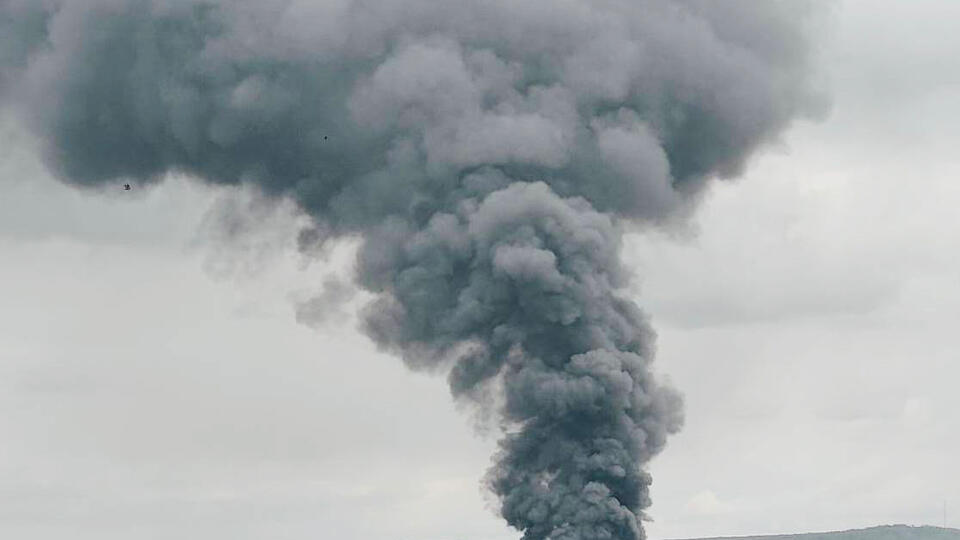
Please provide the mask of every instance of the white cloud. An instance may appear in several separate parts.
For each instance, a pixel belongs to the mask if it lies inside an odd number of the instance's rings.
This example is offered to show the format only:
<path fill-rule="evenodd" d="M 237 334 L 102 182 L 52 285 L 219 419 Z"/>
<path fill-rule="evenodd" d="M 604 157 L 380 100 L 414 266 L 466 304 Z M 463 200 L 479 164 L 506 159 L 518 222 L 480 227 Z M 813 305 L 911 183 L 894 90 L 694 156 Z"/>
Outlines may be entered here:
<path fill-rule="evenodd" d="M 690 498 L 686 505 L 685 509 L 690 512 L 700 515 L 714 515 L 732 512 L 734 508 L 730 505 L 721 501 L 714 492 L 707 490 L 703 490 Z"/>

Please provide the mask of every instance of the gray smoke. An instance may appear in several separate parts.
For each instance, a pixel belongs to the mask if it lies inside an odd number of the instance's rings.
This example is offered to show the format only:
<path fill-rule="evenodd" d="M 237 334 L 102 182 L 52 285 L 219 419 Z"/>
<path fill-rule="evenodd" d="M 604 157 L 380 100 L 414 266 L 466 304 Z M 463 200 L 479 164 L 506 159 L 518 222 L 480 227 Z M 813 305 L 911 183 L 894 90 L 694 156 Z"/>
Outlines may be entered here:
<path fill-rule="evenodd" d="M 292 199 L 314 220 L 300 238 L 305 250 L 346 234 L 362 238 L 355 280 L 377 298 L 364 313 L 364 328 L 380 347 L 395 352 L 414 369 L 447 368 L 453 394 L 497 413 L 505 433 L 488 479 L 505 519 L 529 540 L 639 539 L 651 481 L 644 467 L 682 423 L 681 398 L 651 376 L 654 334 L 639 308 L 621 293 L 630 275 L 619 259 L 624 226 L 661 224 L 685 216 L 710 178 L 737 176 L 753 149 L 773 139 L 797 116 L 815 113 L 818 99 L 808 83 L 808 5 L 799 1 L 525 0 L 0 0 L 0 97 L 41 139 L 49 166 L 63 181 L 85 187 L 156 182 L 175 171 L 212 183 L 254 186 L 267 197 Z M 301 314 L 308 319 L 330 298 L 319 298 Z"/>

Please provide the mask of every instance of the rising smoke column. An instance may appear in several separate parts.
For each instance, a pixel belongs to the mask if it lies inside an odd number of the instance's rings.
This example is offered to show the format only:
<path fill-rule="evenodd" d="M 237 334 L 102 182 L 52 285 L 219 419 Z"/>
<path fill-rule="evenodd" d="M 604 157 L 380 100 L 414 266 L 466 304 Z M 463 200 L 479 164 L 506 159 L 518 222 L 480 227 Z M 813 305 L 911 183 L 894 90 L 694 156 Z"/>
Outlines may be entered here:
<path fill-rule="evenodd" d="M 817 100 L 807 81 L 809 6 L 801 2 L 585 0 L 233 0 L 0 0 L 0 95 L 4 107 L 40 137 L 49 166 L 63 181 L 90 189 L 128 179 L 142 184 L 160 181 L 168 172 L 186 173 L 208 183 L 256 186 L 266 197 L 293 199 L 314 221 L 300 237 L 305 248 L 345 235 L 362 237 L 355 281 L 377 297 L 364 313 L 364 328 L 372 339 L 416 369 L 447 368 L 453 394 L 498 414 L 505 432 L 487 482 L 501 500 L 501 515 L 528 540 L 640 539 L 650 480 L 644 467 L 682 423 L 681 398 L 652 377 L 653 331 L 637 306 L 621 292 L 630 277 L 620 260 L 622 231 L 632 225 L 657 225 L 684 217 L 709 179 L 737 176 L 752 151 L 781 132 L 794 117 L 815 112 Z"/>

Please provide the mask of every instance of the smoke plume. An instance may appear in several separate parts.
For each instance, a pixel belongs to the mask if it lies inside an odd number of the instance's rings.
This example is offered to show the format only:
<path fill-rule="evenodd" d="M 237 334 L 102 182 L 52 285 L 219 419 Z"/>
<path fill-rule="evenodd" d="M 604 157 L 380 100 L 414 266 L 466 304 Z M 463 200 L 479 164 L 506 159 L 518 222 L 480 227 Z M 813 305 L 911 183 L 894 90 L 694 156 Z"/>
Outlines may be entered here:
<path fill-rule="evenodd" d="M 0 0 L 0 96 L 4 107 L 39 136 L 49 168 L 66 183 L 87 187 L 156 183 L 169 173 L 187 174 L 208 183 L 254 186 L 267 197 L 291 199 L 311 217 L 314 226 L 300 236 L 305 248 L 346 235 L 362 238 L 355 281 L 376 296 L 362 318 L 369 337 L 416 369 L 447 369 L 452 393 L 496 412 L 505 430 L 488 481 L 506 521 L 530 540 L 640 540 L 651 480 L 644 467 L 682 423 L 681 398 L 651 375 L 654 334 L 642 311 L 621 292 L 630 276 L 619 258 L 624 227 L 663 224 L 687 215 L 708 180 L 736 176 L 753 150 L 776 137 L 795 117 L 814 113 L 818 100 L 808 81 L 808 5 L 799 1 L 525 0 Z"/>

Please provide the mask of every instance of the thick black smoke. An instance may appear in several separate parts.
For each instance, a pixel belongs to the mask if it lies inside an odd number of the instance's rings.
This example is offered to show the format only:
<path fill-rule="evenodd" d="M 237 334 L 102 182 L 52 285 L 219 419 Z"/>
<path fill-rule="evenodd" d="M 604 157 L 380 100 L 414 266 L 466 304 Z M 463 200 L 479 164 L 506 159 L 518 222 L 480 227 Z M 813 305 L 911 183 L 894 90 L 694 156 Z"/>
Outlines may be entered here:
<path fill-rule="evenodd" d="M 291 198 L 313 218 L 316 226 L 301 237 L 305 245 L 348 234 L 362 237 L 356 281 L 378 298 L 365 313 L 365 330 L 379 345 L 398 354 L 413 368 L 447 367 L 454 395 L 479 402 L 499 414 L 505 431 L 488 483 L 500 499 L 503 517 L 529 540 L 639 539 L 650 479 L 644 467 L 682 422 L 681 399 L 651 376 L 654 334 L 638 307 L 621 293 L 630 273 L 619 262 L 623 226 L 656 223 L 684 216 L 709 178 L 737 176 L 750 152 L 782 131 L 794 117 L 811 112 L 815 100 L 807 81 L 807 5 L 799 1 L 531 0 L 0 0 L 0 97 L 42 139 L 49 165 L 65 182 L 89 187 L 117 181 L 156 182 L 171 172 L 188 174 L 209 183 L 256 185 L 266 196 Z"/>

